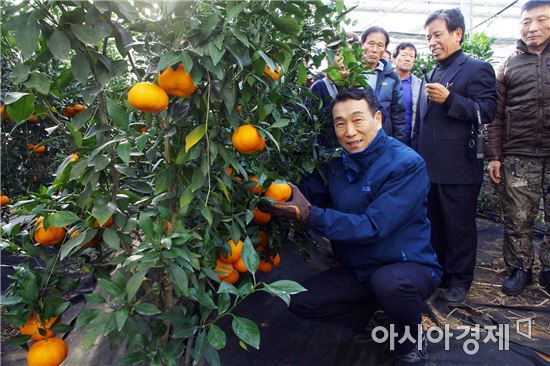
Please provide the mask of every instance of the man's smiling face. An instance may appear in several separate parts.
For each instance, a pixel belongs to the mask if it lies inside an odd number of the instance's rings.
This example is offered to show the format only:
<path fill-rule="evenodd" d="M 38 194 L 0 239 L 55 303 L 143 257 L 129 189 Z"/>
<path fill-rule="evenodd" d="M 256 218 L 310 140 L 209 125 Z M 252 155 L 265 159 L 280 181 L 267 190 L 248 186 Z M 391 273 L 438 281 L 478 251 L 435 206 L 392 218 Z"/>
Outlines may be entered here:
<path fill-rule="evenodd" d="M 348 99 L 335 104 L 332 111 L 335 131 L 340 146 L 350 153 L 354 153 L 362 151 L 367 148 L 376 136 L 381 127 L 382 118 L 380 110 L 373 113 L 370 110 L 366 100 L 360 100 Z"/>

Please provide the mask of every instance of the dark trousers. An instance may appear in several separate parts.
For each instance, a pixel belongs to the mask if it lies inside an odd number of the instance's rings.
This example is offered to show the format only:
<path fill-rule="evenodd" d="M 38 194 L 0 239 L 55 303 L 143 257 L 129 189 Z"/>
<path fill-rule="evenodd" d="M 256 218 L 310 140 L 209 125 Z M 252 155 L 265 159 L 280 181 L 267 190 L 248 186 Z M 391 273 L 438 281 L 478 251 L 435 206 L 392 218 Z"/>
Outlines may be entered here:
<path fill-rule="evenodd" d="M 444 273 L 442 283 L 442 287 L 461 287 L 469 289 L 474 277 L 474 273 L 477 245 L 477 237 L 476 214 L 477 199 L 481 185 L 474 184 L 462 185 L 432 184 L 428 196 L 428 215 L 431 222 L 431 242 L 440 263 L 443 267 Z"/>
<path fill-rule="evenodd" d="M 374 272 L 370 279 L 364 282 L 359 282 L 351 270 L 342 266 L 337 266 L 306 279 L 302 284 L 308 291 L 293 295 L 290 304 L 290 311 L 299 317 L 323 321 L 328 321 L 352 328 L 356 331 L 362 331 L 376 310 L 381 309 L 387 314 L 390 324 L 394 324 L 396 333 L 402 335 L 406 326 L 410 326 L 410 334 L 416 338 L 417 332 L 417 325 L 421 323 L 421 315 L 426 309 L 425 301 L 435 290 L 439 279 L 432 276 L 432 269 L 415 263 L 406 263 L 397 263 L 384 266 Z M 396 340 L 395 345 L 398 354 L 406 353 L 414 347 L 416 343 L 406 342 L 399 344 Z"/>

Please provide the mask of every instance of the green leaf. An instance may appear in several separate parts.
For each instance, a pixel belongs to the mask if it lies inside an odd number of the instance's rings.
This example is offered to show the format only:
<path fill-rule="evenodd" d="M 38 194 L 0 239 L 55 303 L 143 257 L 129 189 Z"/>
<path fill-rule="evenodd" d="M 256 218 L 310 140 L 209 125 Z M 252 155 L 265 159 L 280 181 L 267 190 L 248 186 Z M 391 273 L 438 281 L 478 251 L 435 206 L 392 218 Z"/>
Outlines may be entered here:
<path fill-rule="evenodd" d="M 94 46 L 103 39 L 103 36 L 97 32 L 95 32 L 93 28 L 85 25 L 75 24 L 71 24 L 71 28 L 76 37 L 81 41 L 86 44 L 90 46 Z"/>
<path fill-rule="evenodd" d="M 214 324 L 213 323 L 210 327 L 208 334 L 208 341 L 210 345 L 212 345 L 215 349 L 220 350 L 224 348 L 226 343 L 226 336 L 222 329 Z"/>
<path fill-rule="evenodd" d="M 189 297 L 197 301 L 198 302 L 204 307 L 211 310 L 216 309 L 216 305 L 215 305 L 211 296 L 205 293 L 201 290 L 196 288 L 191 288 L 189 292 Z"/>
<path fill-rule="evenodd" d="M 296 19 L 290 16 L 273 16 L 271 19 L 273 24 L 276 29 L 286 34 L 294 36 L 298 36 L 302 30 L 302 26 L 300 22 Z"/>
<path fill-rule="evenodd" d="M 183 52 L 181 55 L 181 61 L 183 66 L 187 73 L 190 73 L 193 67 L 193 61 L 191 57 L 187 52 Z"/>
<path fill-rule="evenodd" d="M 79 113 L 73 118 L 72 119 L 72 124 L 76 129 L 80 129 L 87 122 L 92 118 L 96 110 L 95 108 L 89 108 Z"/>
<path fill-rule="evenodd" d="M 254 273 L 256 272 L 259 265 L 259 261 L 260 259 L 258 254 L 254 248 L 249 238 L 246 238 L 243 245 L 242 257 L 243 261 L 249 272 Z"/>
<path fill-rule="evenodd" d="M 10 25 L 14 32 L 15 40 L 18 48 L 21 52 L 24 58 L 27 59 L 33 54 L 38 44 L 40 35 L 37 18 L 38 10 L 30 14 L 23 14 L 12 18 Z"/>
<path fill-rule="evenodd" d="M 111 228 L 105 228 L 103 232 L 102 237 L 105 243 L 110 247 L 116 250 L 120 250 L 121 249 L 120 244 L 120 239 L 118 235 L 117 231 Z"/>
<path fill-rule="evenodd" d="M 187 152 L 197 143 L 203 138 L 206 132 L 206 124 L 201 124 L 191 131 L 185 138 L 185 151 Z"/>
<path fill-rule="evenodd" d="M 98 156 L 94 159 L 89 160 L 89 165 L 93 166 L 95 172 L 99 172 L 102 171 L 107 168 L 107 167 L 111 161 L 110 157 L 106 156 Z"/>
<path fill-rule="evenodd" d="M 213 42 L 209 42 L 208 47 L 210 56 L 214 65 L 217 65 L 223 56 L 225 52 L 225 50 L 221 50 L 217 48 L 215 44 Z"/>
<path fill-rule="evenodd" d="M 14 92 L 10 92 L 5 95 L 4 103 L 5 105 L 9 105 L 14 103 L 25 96 L 32 95 L 28 93 Z"/>
<path fill-rule="evenodd" d="M 99 278 L 98 281 L 99 286 L 105 291 L 114 297 L 118 297 L 122 292 L 120 288 L 113 282 L 103 278 Z"/>
<path fill-rule="evenodd" d="M 62 61 L 68 60 L 71 49 L 70 39 L 65 35 L 65 33 L 57 29 L 56 29 L 49 38 L 47 42 L 50 52 L 58 59 Z"/>
<path fill-rule="evenodd" d="M 207 221 L 210 227 L 213 223 L 213 216 L 211 210 L 206 206 L 202 206 L 201 211 L 200 209 L 201 214 Z"/>
<path fill-rule="evenodd" d="M 60 259 L 63 259 L 68 256 L 76 250 L 74 249 L 81 247 L 83 244 L 88 242 L 93 239 L 97 233 L 97 229 L 91 229 L 84 232 L 79 233 L 76 237 L 70 239 L 64 243 L 61 248 Z"/>
<path fill-rule="evenodd" d="M 126 297 L 128 301 L 132 301 L 133 297 L 134 297 L 141 286 L 143 281 L 144 281 L 147 270 L 141 270 L 143 271 L 136 272 L 128 281 L 126 285 L 126 293 L 127 291 Z"/>
<path fill-rule="evenodd" d="M 280 128 L 285 127 L 290 123 L 290 119 L 283 118 L 278 120 L 269 127 L 272 128 Z"/>
<path fill-rule="evenodd" d="M 186 273 L 181 267 L 176 264 L 171 264 L 169 267 L 169 272 L 172 279 L 176 286 L 183 294 L 187 296 L 188 292 L 188 278 Z"/>
<path fill-rule="evenodd" d="M 164 55 L 160 58 L 157 68 L 157 71 L 161 72 L 162 71 L 168 67 L 175 64 L 179 63 L 181 59 L 181 54 L 169 53 Z"/>
<path fill-rule="evenodd" d="M 131 146 L 129 142 L 125 141 L 123 141 L 116 147 L 117 154 L 123 162 L 127 165 L 129 164 L 131 157 Z"/>
<path fill-rule="evenodd" d="M 117 326 L 118 331 L 120 332 L 124 326 L 129 315 L 129 312 L 127 308 L 123 307 L 116 310 L 115 315 Z"/>
<path fill-rule="evenodd" d="M 96 218 L 100 225 L 102 225 L 112 216 L 115 211 L 117 207 L 115 203 L 107 201 L 108 198 L 104 197 L 97 198 L 94 203 L 94 206 L 92 210 L 92 216 Z"/>
<path fill-rule="evenodd" d="M 226 3 L 227 5 L 227 17 L 226 21 L 228 22 L 230 21 L 245 9 L 248 5 L 246 2 L 236 2 L 230 1 Z"/>
<path fill-rule="evenodd" d="M 273 291 L 285 292 L 290 294 L 294 294 L 302 292 L 307 291 L 305 288 L 298 283 L 294 281 L 288 280 L 281 280 L 272 283 L 268 285 L 270 289 L 275 290 Z"/>
<path fill-rule="evenodd" d="M 79 217 L 72 212 L 68 211 L 58 211 L 53 214 L 46 217 L 46 222 L 45 226 L 50 226 L 61 227 L 71 225 L 78 221 L 79 221 Z"/>
<path fill-rule="evenodd" d="M 108 114 L 111 118 L 115 125 L 116 126 L 123 129 L 127 128 L 128 124 L 128 115 L 125 108 L 122 108 L 120 105 L 109 98 L 107 98 L 107 110 Z"/>
<path fill-rule="evenodd" d="M 11 117 L 13 121 L 19 122 L 27 120 L 32 114 L 34 110 L 35 98 L 33 95 L 23 95 L 11 104 L 7 105 L 7 110 Z"/>
<path fill-rule="evenodd" d="M 22 83 L 27 80 L 28 77 L 30 72 L 30 68 L 26 65 L 22 63 L 18 62 L 15 66 L 12 71 L 9 75 L 10 80 L 15 84 L 17 85 Z"/>
<path fill-rule="evenodd" d="M 147 303 L 143 302 L 135 306 L 136 311 L 140 314 L 148 316 L 153 315 L 157 315 L 161 313 L 161 311 L 154 305 L 150 303 Z"/>
<path fill-rule="evenodd" d="M 302 63 L 298 63 L 298 71 L 297 86 L 302 86 L 307 78 L 307 71 L 308 73 L 306 66 Z"/>
<path fill-rule="evenodd" d="M 93 308 L 89 308 L 84 310 L 77 316 L 76 322 L 74 326 L 74 330 L 75 330 L 83 326 L 88 324 L 98 317 L 97 316 L 101 313 L 100 309 Z"/>
<path fill-rule="evenodd" d="M 232 328 L 235 334 L 240 339 L 247 344 L 259 350 L 260 342 L 260 335 L 259 330 L 255 322 L 249 319 L 242 317 L 234 316 L 232 323 Z"/>
<path fill-rule="evenodd" d="M 88 350 L 103 333 L 105 328 L 106 323 L 102 321 L 95 321 L 94 324 L 87 328 L 84 334 L 83 340 L 83 344 L 84 350 Z"/>
<path fill-rule="evenodd" d="M 75 57 L 72 58 L 71 63 L 71 69 L 73 74 L 75 78 L 82 83 L 86 82 L 91 74 L 91 68 L 89 63 L 86 57 L 82 53 L 77 53 Z M 83 113 L 81 112 L 79 115 Z"/>
<path fill-rule="evenodd" d="M 261 50 L 257 50 L 258 53 L 266 63 L 268 67 L 272 70 L 276 70 L 276 68 L 275 64 L 271 58 Z"/>
<path fill-rule="evenodd" d="M 23 299 L 21 297 L 17 296 L 13 296 L 9 297 L 9 296 L 0 295 L 0 305 L 5 306 L 15 305 L 21 303 Z"/>
<path fill-rule="evenodd" d="M 233 285 L 227 282 L 223 281 L 221 281 L 220 286 L 218 290 L 218 293 L 222 294 L 225 293 L 238 295 L 238 291 L 236 287 Z"/>
<path fill-rule="evenodd" d="M 84 295 L 86 299 L 86 302 L 92 304 L 102 304 L 106 302 L 106 300 L 100 294 L 96 293 L 90 293 Z"/>
<path fill-rule="evenodd" d="M 50 86 L 50 82 L 49 78 L 45 75 L 37 71 L 33 71 L 30 75 L 29 79 L 23 84 L 29 88 L 33 88 L 41 94 L 45 95 L 49 95 Z"/>
<path fill-rule="evenodd" d="M 147 238 L 147 239 L 152 240 L 155 236 L 154 232 L 153 223 L 149 215 L 144 212 L 141 212 L 139 218 L 139 223 L 140 227 L 143 231 Z"/>

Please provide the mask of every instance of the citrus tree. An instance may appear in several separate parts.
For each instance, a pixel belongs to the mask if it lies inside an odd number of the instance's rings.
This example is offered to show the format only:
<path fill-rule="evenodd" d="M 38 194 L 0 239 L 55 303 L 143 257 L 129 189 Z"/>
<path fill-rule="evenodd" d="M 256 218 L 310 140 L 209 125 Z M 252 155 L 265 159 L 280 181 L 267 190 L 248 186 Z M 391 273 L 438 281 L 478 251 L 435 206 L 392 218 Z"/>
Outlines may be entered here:
<path fill-rule="evenodd" d="M 12 340 L 21 345 L 34 338 L 28 357 L 29 364 L 40 364 L 49 353 L 56 364 L 68 352 L 53 334 L 85 327 L 83 347 L 90 348 L 99 336 L 108 336 L 111 344 L 127 346 L 126 363 L 147 362 L 158 366 L 205 361 L 220 364 L 218 351 L 226 345 L 226 333 L 215 324 L 223 317 L 231 317 L 232 330 L 243 348 L 261 346 L 258 325 L 234 312 L 238 304 L 255 291 L 266 291 L 289 303 L 290 295 L 305 290 L 293 281 L 262 282 L 258 272 L 272 270 L 281 260 L 279 253 L 288 232 L 255 207 L 259 199 L 288 200 L 288 181 L 316 168 L 314 141 L 318 126 L 303 104 L 308 66 L 320 64 L 325 55 L 316 51 L 314 44 L 331 38 L 346 14 L 342 2 L 302 1 L 187 1 L 183 2 L 101 1 L 35 1 L 2 4 L 2 55 L 10 71 L 8 86 L 2 85 L 3 110 L 13 125 L 3 125 L 3 140 L 23 131 L 33 113 L 43 120 L 45 134 L 32 150 L 57 142 L 53 181 L 21 196 L 8 207 L 18 219 L 2 228 L 2 247 L 24 259 L 15 268 L 7 295 L 2 297 L 4 320 L 21 327 L 21 334 Z M 85 296 L 90 306 L 79 314 L 73 326 L 62 323 L 61 314 L 69 307 L 68 294 L 78 286 L 78 274 L 91 273 L 97 278 L 98 288 Z"/>

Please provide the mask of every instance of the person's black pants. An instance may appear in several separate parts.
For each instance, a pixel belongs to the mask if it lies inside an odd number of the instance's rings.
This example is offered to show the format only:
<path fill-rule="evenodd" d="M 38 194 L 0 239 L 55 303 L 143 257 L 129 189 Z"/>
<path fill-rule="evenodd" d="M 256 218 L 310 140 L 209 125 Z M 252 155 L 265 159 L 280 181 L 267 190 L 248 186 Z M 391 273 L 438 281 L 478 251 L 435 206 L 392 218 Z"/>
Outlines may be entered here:
<path fill-rule="evenodd" d="M 342 266 L 335 267 L 306 279 L 302 284 L 308 291 L 292 295 L 290 306 L 290 311 L 299 317 L 323 321 L 330 321 L 360 331 L 364 329 L 376 310 L 382 309 L 388 316 L 390 324 L 394 324 L 399 339 L 404 332 L 405 326 L 409 326 L 411 335 L 416 339 L 417 335 L 417 325 L 421 323 L 421 315 L 426 309 L 425 301 L 434 291 L 439 282 L 439 278 L 434 277 L 430 268 L 415 263 L 403 262 L 384 266 L 375 271 L 368 281 L 359 282 L 351 270 Z M 416 344 L 409 341 L 399 344 L 396 340 L 395 345 L 397 354 L 403 354 L 411 350 Z"/>
<path fill-rule="evenodd" d="M 477 184 L 459 185 L 436 184 L 432 183 L 428 194 L 428 215 L 431 222 L 431 242 L 440 263 L 443 267 L 444 273 L 441 287 L 461 287 L 468 290 L 473 282 L 477 247 L 477 237 L 476 214 L 477 199 L 481 186 Z"/>

